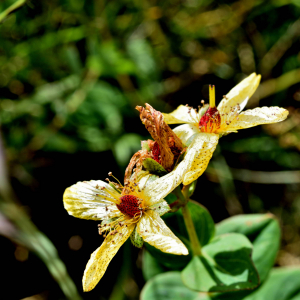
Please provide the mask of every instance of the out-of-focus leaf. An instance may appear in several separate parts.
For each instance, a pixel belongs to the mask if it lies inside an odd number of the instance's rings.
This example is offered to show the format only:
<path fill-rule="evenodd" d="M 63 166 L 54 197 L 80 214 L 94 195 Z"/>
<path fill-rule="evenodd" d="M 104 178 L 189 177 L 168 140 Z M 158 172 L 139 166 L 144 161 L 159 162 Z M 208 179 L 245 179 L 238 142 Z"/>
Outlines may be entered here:
<path fill-rule="evenodd" d="M 168 268 L 172 270 L 179 270 L 181 269 L 188 264 L 192 257 L 191 254 L 187 255 L 177 255 L 165 253 L 147 243 L 145 243 L 146 248 L 149 252 L 158 262 L 159 263 Z M 185 245 L 188 249 L 190 254 L 191 252 L 191 248 L 190 250 L 189 242 L 181 236 L 177 234 L 174 232 L 177 237 L 183 241 Z"/>
<path fill-rule="evenodd" d="M 131 156 L 140 149 L 140 140 L 142 139 L 140 135 L 134 134 L 124 134 L 121 138 L 117 140 L 114 146 L 114 154 L 116 158 L 116 159 L 121 166 L 126 166 Z"/>
<path fill-rule="evenodd" d="M 283 268 L 278 268 L 272 269 L 269 276 L 263 285 L 257 290 L 245 298 L 243 300 L 259 300 L 263 299 L 270 300 L 300 300 L 300 267 L 291 268 L 285 267 Z"/>
<path fill-rule="evenodd" d="M 22 43 L 20 43 L 14 47 L 13 51 L 15 55 L 21 56 L 25 56 L 34 51 L 43 51 L 49 48 L 51 48 L 61 44 L 77 41 L 86 36 L 87 30 L 86 26 L 82 25 L 84 26 L 73 27 L 53 32 L 50 32 L 42 36 L 37 38 L 33 38 Z"/>
<path fill-rule="evenodd" d="M 141 300 L 183 300 L 181 299 L 188 300 L 198 300 L 202 299 L 205 300 L 210 298 L 206 298 L 205 293 L 203 296 L 197 292 L 188 289 L 182 282 L 180 272 L 173 271 L 162 274 L 159 274 L 147 282 L 142 291 L 141 296 Z"/>
<path fill-rule="evenodd" d="M 200 204 L 195 201 L 189 201 L 188 206 L 195 228 L 201 246 L 204 246 L 209 243 L 212 238 L 214 237 L 215 231 L 215 225 L 213 220 L 210 214 L 206 208 Z M 188 234 L 185 226 L 182 226 L 183 222 L 180 223 L 181 227 L 181 231 L 179 232 L 184 232 L 184 236 L 188 237 Z M 181 209 L 180 212 L 181 214 Z"/>
<path fill-rule="evenodd" d="M 143 256 L 142 268 L 144 279 L 147 281 L 153 277 L 163 272 L 164 272 L 164 270 L 163 266 L 158 263 L 156 259 L 147 251 L 144 251 Z"/>
<path fill-rule="evenodd" d="M 142 77 L 146 78 L 151 79 L 157 78 L 157 68 L 156 63 L 153 57 L 152 50 L 150 46 L 145 39 L 135 38 L 133 38 L 128 40 L 127 48 L 130 56 L 135 63 L 139 71 L 139 75 Z"/>
<path fill-rule="evenodd" d="M 280 228 L 278 222 L 272 214 L 256 214 L 254 215 L 240 215 L 229 218 L 219 223 L 216 227 L 217 231 L 217 235 L 234 232 L 246 235 L 253 244 L 253 251 L 252 258 L 260 277 L 261 281 L 264 281 L 268 274 L 268 273 L 274 264 L 280 244 Z"/>
<path fill-rule="evenodd" d="M 191 289 L 203 292 L 220 292 L 235 291 L 255 288 L 259 283 L 259 279 L 258 274 L 251 259 L 252 246 L 248 239 L 244 235 L 233 233 L 215 237 L 208 245 L 207 245 L 202 248 L 202 256 L 194 256 L 190 263 L 185 268 L 182 272 L 182 279 L 184 284 Z"/>

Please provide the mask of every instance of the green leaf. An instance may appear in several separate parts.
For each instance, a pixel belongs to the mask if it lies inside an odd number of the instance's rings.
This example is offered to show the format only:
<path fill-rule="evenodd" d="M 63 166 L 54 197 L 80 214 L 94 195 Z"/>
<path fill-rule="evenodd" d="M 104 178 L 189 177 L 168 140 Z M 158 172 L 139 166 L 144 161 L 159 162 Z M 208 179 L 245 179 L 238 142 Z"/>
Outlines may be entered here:
<path fill-rule="evenodd" d="M 188 264 L 192 257 L 189 253 L 189 255 L 177 255 L 165 253 L 145 242 L 145 244 L 146 248 L 149 252 L 159 263 L 168 268 L 172 270 L 181 270 L 185 266 Z M 191 254 L 191 250 L 188 241 L 184 240 L 183 240 L 182 236 L 179 235 L 175 233 L 176 236 L 182 240 L 188 249 Z"/>
<path fill-rule="evenodd" d="M 191 215 L 200 244 L 203 246 L 209 243 L 210 240 L 214 237 L 215 231 L 215 225 L 213 220 L 210 214 L 206 208 L 197 202 L 192 200 L 187 205 Z M 180 225 L 183 225 L 181 231 L 184 232 L 184 237 L 185 235 L 188 239 L 188 234 L 185 226 L 183 221 Z M 181 209 L 180 212 L 181 214 Z"/>
<path fill-rule="evenodd" d="M 284 267 L 286 268 L 278 268 L 272 269 L 269 276 L 264 284 L 258 289 L 250 295 L 243 299 L 248 300 L 261 300 L 259 299 L 268 300 L 300 300 L 300 267 L 294 268 L 290 268 Z"/>
<path fill-rule="evenodd" d="M 155 259 L 148 251 L 144 251 L 143 253 L 142 268 L 143 275 L 145 280 L 147 281 L 159 274 L 164 272 L 164 269 L 162 265 L 158 263 Z"/>
<path fill-rule="evenodd" d="M 280 241 L 280 228 L 278 222 L 272 214 L 256 214 L 252 215 L 240 215 L 229 218 L 219 223 L 216 227 L 217 235 L 233 232 L 240 233 L 246 235 L 253 244 L 253 250 L 252 259 L 258 271 L 261 281 L 265 280 L 270 270 L 273 266 L 279 249 Z"/>
<path fill-rule="evenodd" d="M 192 200 L 188 202 L 188 208 L 191 215 L 199 241 L 202 246 L 206 245 L 214 237 L 215 231 L 215 227 L 214 222 L 210 214 L 207 209 L 196 201 Z M 185 225 L 181 210 L 179 210 L 176 214 L 172 214 L 166 215 L 165 220 L 168 226 L 175 232 L 177 232 L 188 240 L 189 238 Z"/>
<path fill-rule="evenodd" d="M 140 149 L 140 139 L 141 139 L 139 135 L 131 133 L 129 133 L 121 136 L 116 142 L 114 146 L 114 154 L 119 164 L 119 165 L 126 166 L 132 155 Z"/>
<path fill-rule="evenodd" d="M 252 246 L 249 240 L 243 235 L 235 233 L 218 236 L 210 243 L 202 248 L 202 252 L 203 256 L 195 256 L 182 272 L 182 279 L 184 284 L 191 289 L 204 292 L 217 292 L 236 291 L 246 289 L 254 289 L 259 283 L 259 277 L 251 259 Z"/>
<path fill-rule="evenodd" d="M 167 174 L 167 172 L 159 163 L 154 160 L 150 158 L 146 158 L 143 162 L 143 164 L 144 168 L 150 172 L 151 174 L 155 174 L 159 176 L 163 176 L 163 175 Z"/>
<path fill-rule="evenodd" d="M 285 267 L 283 268 L 278 268 L 272 269 L 268 278 L 263 285 L 254 291 L 243 291 L 232 293 L 224 293 L 220 294 L 210 293 L 209 294 L 196 292 L 191 290 L 186 287 L 181 280 L 180 272 L 173 271 L 160 274 L 149 280 L 143 289 L 141 295 L 141 300 L 165 300 L 172 299 L 176 300 L 182 295 L 181 299 L 190 300 L 212 300 L 210 299 L 219 300 L 300 300 L 300 268 L 291 268 Z"/>
<path fill-rule="evenodd" d="M 188 300 L 204 300 L 209 299 L 203 294 L 204 298 L 197 292 L 190 290 L 184 286 L 182 282 L 180 272 L 173 271 L 171 272 L 167 272 L 156 276 L 152 279 L 147 282 L 142 291 L 141 296 L 141 300 L 183 300 L 181 299 Z"/>

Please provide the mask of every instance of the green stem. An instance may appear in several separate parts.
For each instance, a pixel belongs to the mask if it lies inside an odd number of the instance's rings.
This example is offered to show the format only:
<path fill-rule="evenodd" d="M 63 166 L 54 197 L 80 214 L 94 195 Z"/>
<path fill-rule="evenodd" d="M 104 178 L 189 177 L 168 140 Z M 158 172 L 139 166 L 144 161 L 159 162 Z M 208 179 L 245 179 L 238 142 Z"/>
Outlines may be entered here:
<path fill-rule="evenodd" d="M 26 3 L 26 0 L 19 0 L 17 1 L 10 6 L 1 13 L 0 14 L 0 23 L 11 13 Z"/>
<path fill-rule="evenodd" d="M 201 245 L 198 239 L 198 238 L 193 221 L 192 220 L 189 209 L 188 209 L 187 205 L 186 205 L 182 207 L 182 212 L 186 228 L 188 233 L 192 248 L 193 254 L 195 256 L 200 256 L 201 254 Z"/>

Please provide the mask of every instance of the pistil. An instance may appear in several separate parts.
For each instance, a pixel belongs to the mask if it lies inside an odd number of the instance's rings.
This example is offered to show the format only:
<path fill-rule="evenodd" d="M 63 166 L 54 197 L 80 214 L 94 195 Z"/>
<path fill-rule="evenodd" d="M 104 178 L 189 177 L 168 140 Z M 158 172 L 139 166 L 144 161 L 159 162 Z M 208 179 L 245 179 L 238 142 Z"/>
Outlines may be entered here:
<path fill-rule="evenodd" d="M 210 84 L 209 89 L 209 107 L 205 113 L 201 118 L 199 122 L 199 128 L 201 132 L 214 133 L 220 128 L 221 121 L 221 117 L 218 110 L 215 105 L 215 86 Z"/>

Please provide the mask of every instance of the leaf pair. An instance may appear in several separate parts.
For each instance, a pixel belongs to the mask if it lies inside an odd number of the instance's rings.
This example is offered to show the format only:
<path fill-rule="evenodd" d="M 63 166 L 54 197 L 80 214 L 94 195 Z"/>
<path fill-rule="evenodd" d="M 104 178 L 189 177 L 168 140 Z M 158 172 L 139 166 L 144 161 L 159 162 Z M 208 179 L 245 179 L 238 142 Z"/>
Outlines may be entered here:
<path fill-rule="evenodd" d="M 173 285 L 176 282 L 177 289 L 182 289 L 181 292 L 189 294 L 191 291 L 188 289 L 206 292 L 221 292 L 224 294 L 211 294 L 220 299 L 242 299 L 251 292 L 259 283 L 259 278 L 264 281 L 275 260 L 279 245 L 280 235 L 280 231 L 278 223 L 271 214 L 261 215 L 256 215 L 238 216 L 230 218 L 217 225 L 215 238 L 214 231 L 213 222 L 207 210 L 194 202 L 190 202 L 189 207 L 199 238 L 202 243 L 202 256 L 185 257 L 185 260 L 190 260 L 181 273 L 177 272 L 166 272 L 154 278 L 145 286 L 142 299 L 151 299 L 146 295 L 153 293 L 153 289 L 159 289 L 156 278 L 164 282 L 164 289 L 169 291 L 168 281 L 172 278 Z M 168 257 L 157 256 L 156 252 L 150 249 L 150 252 L 154 255 L 158 262 L 145 257 L 145 263 L 144 268 L 149 270 L 148 274 L 145 272 L 148 277 L 158 274 L 164 271 L 172 265 L 172 258 Z M 186 233 L 182 230 L 181 225 L 178 225 L 176 234 L 189 246 Z M 174 269 L 181 270 L 186 264 L 186 262 L 179 256 Z M 166 221 L 171 227 L 174 220 L 170 217 Z M 177 222 L 182 218 L 180 213 L 176 213 Z M 186 299 L 192 299 L 197 293 L 192 292 L 191 296 Z M 251 258 L 252 246 L 250 240 L 253 244 L 252 262 Z M 199 217 L 200 210 L 203 214 Z M 239 291 L 233 293 L 229 291 Z"/>

